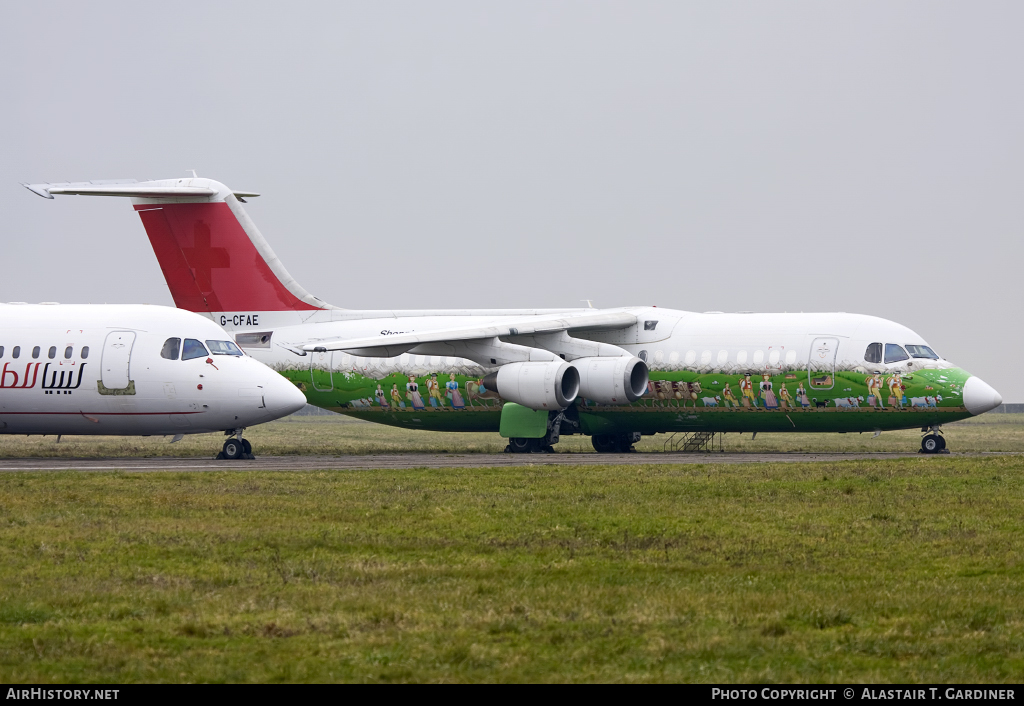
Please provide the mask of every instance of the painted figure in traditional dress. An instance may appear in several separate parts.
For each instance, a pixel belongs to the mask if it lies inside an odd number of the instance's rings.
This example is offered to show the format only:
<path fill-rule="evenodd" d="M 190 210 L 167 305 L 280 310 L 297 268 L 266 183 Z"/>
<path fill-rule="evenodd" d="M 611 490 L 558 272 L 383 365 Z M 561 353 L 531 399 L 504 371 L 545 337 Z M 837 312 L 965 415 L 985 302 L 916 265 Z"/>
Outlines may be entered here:
<path fill-rule="evenodd" d="M 758 407 L 757 400 L 758 399 L 754 391 L 754 386 L 752 382 L 750 373 L 744 374 L 744 379 L 739 382 L 740 392 L 741 390 L 742 403 L 744 407 Z"/>
<path fill-rule="evenodd" d="M 425 409 L 425 405 L 419 392 L 419 386 L 416 380 L 415 376 L 408 376 L 409 381 L 406 385 L 406 397 L 410 402 L 414 410 L 421 410 Z"/>
<path fill-rule="evenodd" d="M 391 390 L 390 394 L 394 408 L 405 408 L 406 405 L 402 399 L 396 383 L 394 383 Z"/>
<path fill-rule="evenodd" d="M 868 389 L 869 402 L 874 406 L 876 405 L 884 409 L 883 398 L 883 385 L 881 376 L 878 374 L 865 378 L 865 383 Z"/>
<path fill-rule="evenodd" d="M 903 408 L 904 392 L 904 388 L 901 377 L 899 373 L 895 373 L 887 379 L 887 383 L 890 393 L 890 399 L 891 403 L 898 407 Z"/>
<path fill-rule="evenodd" d="M 801 381 L 796 389 L 796 398 L 801 407 L 806 408 L 810 406 L 806 391 Z"/>
<path fill-rule="evenodd" d="M 780 384 L 779 396 L 782 408 L 785 409 L 794 407 L 794 402 L 786 386 L 785 381 Z"/>
<path fill-rule="evenodd" d="M 762 375 L 762 380 L 759 384 L 760 392 L 760 397 L 764 400 L 766 409 L 776 409 L 778 405 L 777 399 L 773 391 L 773 385 L 771 377 L 767 372 Z"/>
<path fill-rule="evenodd" d="M 426 383 L 430 403 L 432 407 L 444 409 L 445 405 L 445 399 L 442 395 L 440 386 L 437 379 L 437 373 L 431 375 L 430 379 Z"/>
<path fill-rule="evenodd" d="M 450 373 L 449 380 L 445 385 L 447 392 L 447 397 L 451 401 L 453 409 L 464 409 L 464 402 L 459 390 L 459 386 L 454 373 Z"/>
<path fill-rule="evenodd" d="M 738 407 L 740 406 L 731 389 L 729 383 L 726 383 L 722 392 L 722 396 L 725 407 Z"/>
<path fill-rule="evenodd" d="M 386 398 L 386 394 L 382 387 L 382 385 L 378 383 L 376 387 L 375 396 L 377 402 L 380 407 L 386 410 L 389 408 L 389 405 Z"/>

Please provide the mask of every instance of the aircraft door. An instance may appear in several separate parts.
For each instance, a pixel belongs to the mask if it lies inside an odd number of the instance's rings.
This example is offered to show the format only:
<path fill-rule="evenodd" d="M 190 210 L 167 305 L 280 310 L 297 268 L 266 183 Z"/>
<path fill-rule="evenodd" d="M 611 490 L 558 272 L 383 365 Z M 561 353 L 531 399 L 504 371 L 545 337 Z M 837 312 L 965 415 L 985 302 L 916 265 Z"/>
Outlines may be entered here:
<path fill-rule="evenodd" d="M 333 390 L 332 372 L 333 352 L 328 351 L 324 352 L 310 352 L 310 366 L 311 382 L 315 391 L 328 392 Z"/>
<path fill-rule="evenodd" d="M 833 388 L 835 383 L 835 363 L 839 342 L 836 337 L 822 337 L 813 339 L 810 350 L 808 368 L 808 382 L 810 390 L 829 390 Z"/>
<path fill-rule="evenodd" d="M 123 331 L 115 331 L 108 334 L 105 340 L 101 362 L 101 380 L 104 388 L 114 390 L 120 390 L 128 388 L 130 384 L 130 357 L 136 336 L 135 332 Z"/>

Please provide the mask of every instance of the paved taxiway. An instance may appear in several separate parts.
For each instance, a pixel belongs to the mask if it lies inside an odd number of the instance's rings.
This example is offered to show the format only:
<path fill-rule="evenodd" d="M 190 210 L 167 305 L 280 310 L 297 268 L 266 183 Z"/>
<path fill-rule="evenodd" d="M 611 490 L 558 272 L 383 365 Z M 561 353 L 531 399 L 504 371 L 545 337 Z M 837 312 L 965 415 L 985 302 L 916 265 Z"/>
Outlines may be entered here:
<path fill-rule="evenodd" d="M 336 456 L 268 456 L 246 461 L 233 461 L 191 458 L 148 458 L 80 459 L 30 458 L 0 460 L 0 472 L 29 471 L 206 471 L 225 470 L 296 471 L 319 470 L 377 470 L 421 468 L 546 466 L 677 464 L 804 463 L 814 463 L 859 460 L 883 460 L 897 458 L 929 458 L 916 453 L 686 453 L 580 454 L 561 453 L 555 454 L 395 454 Z"/>

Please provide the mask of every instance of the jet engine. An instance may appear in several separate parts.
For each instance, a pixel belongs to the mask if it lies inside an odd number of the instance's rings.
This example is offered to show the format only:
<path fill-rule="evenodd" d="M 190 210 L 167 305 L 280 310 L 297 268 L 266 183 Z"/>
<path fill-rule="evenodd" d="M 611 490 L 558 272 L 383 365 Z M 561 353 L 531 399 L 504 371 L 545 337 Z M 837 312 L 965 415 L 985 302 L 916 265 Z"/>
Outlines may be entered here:
<path fill-rule="evenodd" d="M 573 403 L 579 391 L 580 380 L 578 370 L 572 365 L 559 360 L 546 362 L 520 362 L 503 365 L 498 370 L 483 379 L 484 388 L 496 390 L 503 399 L 537 410 L 559 410 L 564 409 Z"/>
<path fill-rule="evenodd" d="M 572 365 L 579 371 L 579 396 L 601 404 L 629 404 L 639 399 L 646 391 L 649 377 L 647 365 L 638 357 L 624 356 L 620 357 L 599 357 L 579 358 L 572 361 Z"/>

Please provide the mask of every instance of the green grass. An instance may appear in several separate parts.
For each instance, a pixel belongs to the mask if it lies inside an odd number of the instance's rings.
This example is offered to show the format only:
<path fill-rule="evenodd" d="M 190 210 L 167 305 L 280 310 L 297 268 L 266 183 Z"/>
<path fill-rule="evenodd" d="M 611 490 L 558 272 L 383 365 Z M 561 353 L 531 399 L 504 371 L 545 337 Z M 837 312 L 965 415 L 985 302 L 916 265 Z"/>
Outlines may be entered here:
<path fill-rule="evenodd" d="M 249 429 L 245 436 L 252 441 L 256 455 L 324 455 L 426 452 L 495 453 L 502 451 L 507 442 L 496 433 L 448 433 L 396 428 L 332 414 L 328 416 L 295 416 Z M 55 437 L 0 435 L 0 458 L 45 457 L 149 457 L 164 456 L 212 458 L 220 449 L 224 436 L 217 434 L 190 435 L 172 445 L 169 438 L 113 437 L 65 437 L 58 443 Z M 725 452 L 780 452 L 803 451 L 832 452 L 916 452 L 920 447 L 921 433 L 917 430 L 884 433 L 876 439 L 870 433 L 856 434 L 762 433 L 752 440 L 750 434 L 728 434 L 723 437 Z M 1024 452 L 1024 414 L 989 414 L 945 426 L 944 430 L 950 450 L 960 452 L 1003 451 Z M 556 447 L 559 452 L 593 453 L 589 437 L 565 436 Z M 638 451 L 661 452 L 669 435 L 660 434 L 644 438 L 636 447 Z"/>
<path fill-rule="evenodd" d="M 1023 457 L 937 457 L 837 463 L 419 470 L 376 472 L 0 473 L 0 682 L 263 681 L 685 681 L 966 682 L 1019 681 L 1024 665 L 1024 554 L 1022 504 Z"/>

